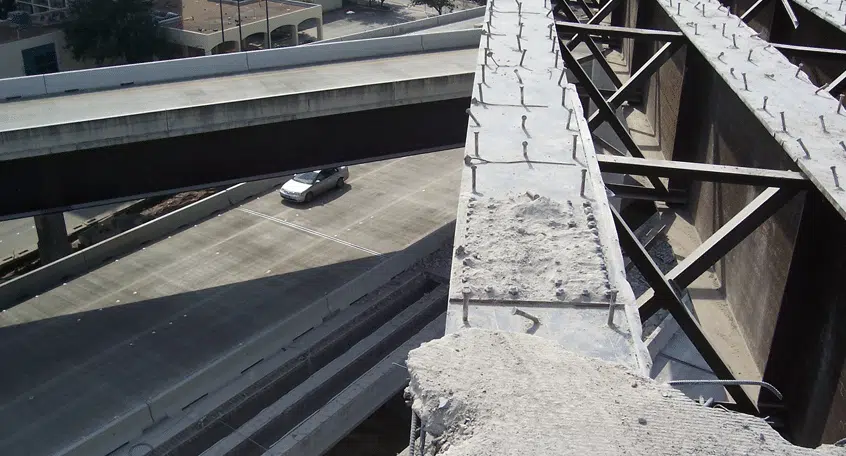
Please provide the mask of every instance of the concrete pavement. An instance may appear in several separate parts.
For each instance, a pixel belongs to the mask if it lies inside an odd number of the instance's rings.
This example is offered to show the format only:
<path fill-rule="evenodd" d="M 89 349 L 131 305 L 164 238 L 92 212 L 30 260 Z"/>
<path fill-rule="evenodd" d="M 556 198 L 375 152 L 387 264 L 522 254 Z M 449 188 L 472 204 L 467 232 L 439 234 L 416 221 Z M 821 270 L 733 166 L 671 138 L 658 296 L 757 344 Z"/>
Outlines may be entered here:
<path fill-rule="evenodd" d="M 462 150 L 444 152 L 352 167 L 347 188 L 326 195 L 307 206 L 288 206 L 273 192 L 178 233 L 0 314 L 0 359 L 15 370 L 0 377 L 0 424 L 6 431 L 0 439 L 0 454 L 49 454 L 94 431 L 195 372 L 252 336 L 378 264 L 381 259 L 372 252 L 389 253 L 403 248 L 454 219 Z"/>

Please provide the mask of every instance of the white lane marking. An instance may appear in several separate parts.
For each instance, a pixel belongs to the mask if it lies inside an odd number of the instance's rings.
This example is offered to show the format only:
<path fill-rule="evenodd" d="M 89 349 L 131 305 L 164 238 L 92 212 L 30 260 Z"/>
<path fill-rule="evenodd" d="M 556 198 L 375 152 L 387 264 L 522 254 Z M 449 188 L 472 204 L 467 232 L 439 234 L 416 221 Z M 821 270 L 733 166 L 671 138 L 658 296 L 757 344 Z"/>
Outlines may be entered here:
<path fill-rule="evenodd" d="M 327 240 L 335 242 L 342 245 L 357 249 L 366 253 L 376 256 L 382 255 L 379 252 L 339 239 L 335 237 L 324 234 L 312 229 L 285 221 L 247 208 L 239 207 L 237 209 L 243 212 L 248 213 L 296 230 L 320 237 Z"/>

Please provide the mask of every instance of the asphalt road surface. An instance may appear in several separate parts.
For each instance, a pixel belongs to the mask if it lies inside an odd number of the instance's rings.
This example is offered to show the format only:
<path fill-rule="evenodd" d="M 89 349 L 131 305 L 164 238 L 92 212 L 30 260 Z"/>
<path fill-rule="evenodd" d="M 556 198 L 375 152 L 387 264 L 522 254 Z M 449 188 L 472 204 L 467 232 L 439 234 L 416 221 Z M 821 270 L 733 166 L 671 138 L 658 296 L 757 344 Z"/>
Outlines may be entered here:
<path fill-rule="evenodd" d="M 211 362 L 225 352 L 382 261 L 379 255 L 400 250 L 455 219 L 463 148 L 450 151 L 354 166 L 346 188 L 325 194 L 306 207 L 283 203 L 275 191 L 182 231 L 6 311 L 0 314 L 0 359 L 4 360 L 0 381 L 0 455 L 48 455 L 100 427 Z"/>

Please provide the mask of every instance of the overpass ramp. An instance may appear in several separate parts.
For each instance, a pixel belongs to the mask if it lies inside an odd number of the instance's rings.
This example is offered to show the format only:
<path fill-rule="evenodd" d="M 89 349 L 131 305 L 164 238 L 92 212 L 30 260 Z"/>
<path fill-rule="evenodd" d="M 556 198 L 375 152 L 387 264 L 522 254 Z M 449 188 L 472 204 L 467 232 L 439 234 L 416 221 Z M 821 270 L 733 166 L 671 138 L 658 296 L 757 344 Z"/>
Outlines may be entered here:
<path fill-rule="evenodd" d="M 462 142 L 479 30 L 458 31 L 306 46 L 301 49 L 282 49 L 188 59 L 209 67 L 207 72 L 247 68 L 237 74 L 206 74 L 202 77 L 144 85 L 126 82 L 155 71 L 168 71 L 171 61 L 144 64 L 133 71 L 122 67 L 37 77 L 31 81 L 7 80 L 0 84 L 0 95 L 19 93 L 42 96 L 6 103 L 9 114 L 0 125 L 0 140 L 5 144 L 0 155 L 0 191 L 9 196 L 0 203 L 0 217 L 22 216 L 82 205 L 275 176 L 333 164 L 350 164 L 445 148 Z M 104 79 L 99 86 L 89 82 L 95 75 Z M 233 62 L 233 58 L 248 59 L 241 63 Z"/>

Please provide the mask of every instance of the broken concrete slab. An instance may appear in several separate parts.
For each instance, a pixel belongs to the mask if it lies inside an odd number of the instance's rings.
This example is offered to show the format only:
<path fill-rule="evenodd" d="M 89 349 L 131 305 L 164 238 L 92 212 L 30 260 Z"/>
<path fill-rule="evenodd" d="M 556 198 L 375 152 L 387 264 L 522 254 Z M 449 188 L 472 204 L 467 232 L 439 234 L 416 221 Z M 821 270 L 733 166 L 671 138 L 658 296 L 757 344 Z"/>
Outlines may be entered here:
<path fill-rule="evenodd" d="M 827 445 L 814 449 L 792 446 L 764 421 L 756 417 L 698 405 L 676 389 L 644 377 L 621 365 L 576 354 L 547 339 L 529 335 L 473 328 L 459 331 L 423 345 L 409 353 L 408 363 L 413 411 L 419 415 L 430 437 L 426 454 L 449 456 L 489 455 L 494 451 L 499 455 L 617 455 L 621 454 L 676 455 L 846 455 L 846 449 Z"/>

